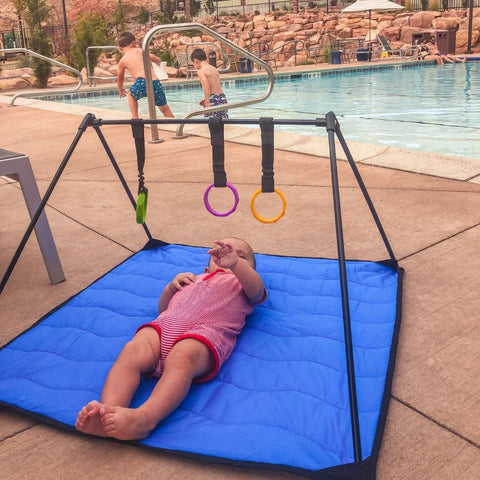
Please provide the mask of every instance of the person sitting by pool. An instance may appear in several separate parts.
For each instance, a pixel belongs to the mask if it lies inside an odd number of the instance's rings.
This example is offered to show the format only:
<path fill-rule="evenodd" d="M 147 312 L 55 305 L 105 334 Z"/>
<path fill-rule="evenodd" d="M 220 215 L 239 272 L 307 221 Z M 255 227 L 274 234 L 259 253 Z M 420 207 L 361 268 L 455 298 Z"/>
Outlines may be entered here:
<path fill-rule="evenodd" d="M 440 51 L 437 46 L 435 37 L 431 36 L 428 46 L 430 50 L 428 54 L 423 57 L 423 59 L 428 60 L 432 60 L 432 59 L 436 60 L 436 63 L 440 65 L 444 64 L 444 62 L 453 63 L 458 62 L 465 63 L 466 57 L 459 58 L 455 55 L 451 54 L 445 54 Z"/>

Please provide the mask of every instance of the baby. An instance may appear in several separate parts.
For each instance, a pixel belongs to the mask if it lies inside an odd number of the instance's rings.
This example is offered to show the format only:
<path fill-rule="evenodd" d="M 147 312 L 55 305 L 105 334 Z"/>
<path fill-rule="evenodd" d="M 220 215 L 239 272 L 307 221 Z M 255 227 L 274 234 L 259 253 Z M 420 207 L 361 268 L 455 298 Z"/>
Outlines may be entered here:
<path fill-rule="evenodd" d="M 146 438 L 157 424 L 177 408 L 186 396 L 193 382 L 205 382 L 215 377 L 221 366 L 231 354 L 237 338 L 245 323 L 245 317 L 253 311 L 253 306 L 267 298 L 262 278 L 257 274 L 254 252 L 248 243 L 235 237 L 216 242 L 214 247 L 208 251 L 210 260 L 204 274 L 198 275 L 188 272 L 179 274 L 165 287 L 159 301 L 159 316 L 153 322 L 140 326 L 132 340 L 126 344 L 111 369 L 104 384 L 100 402 L 93 400 L 83 407 L 78 414 L 75 427 L 86 434 L 114 437 L 123 441 Z M 130 408 L 130 404 L 143 373 L 160 377 L 149 398 L 137 408 Z"/>

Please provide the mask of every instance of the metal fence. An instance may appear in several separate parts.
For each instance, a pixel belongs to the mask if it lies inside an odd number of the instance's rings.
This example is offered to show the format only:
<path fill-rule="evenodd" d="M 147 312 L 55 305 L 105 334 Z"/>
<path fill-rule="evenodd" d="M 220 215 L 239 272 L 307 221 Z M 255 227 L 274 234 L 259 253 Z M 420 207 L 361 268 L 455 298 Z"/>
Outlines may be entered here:
<path fill-rule="evenodd" d="M 476 8 L 480 7 L 480 0 L 404 0 L 400 3 L 407 7 L 411 11 L 417 12 L 421 11 L 430 10 L 442 11 L 468 9 L 470 5 L 470 1 L 472 1 L 472 6 Z"/>
<path fill-rule="evenodd" d="M 202 0 L 198 18 L 210 15 L 220 16 L 227 15 L 236 15 L 245 14 L 250 12 L 269 13 L 280 11 L 293 11 L 293 0 L 270 0 L 266 1 L 250 0 L 211 0 L 212 9 L 208 13 L 205 8 L 205 0 Z M 407 11 L 417 12 L 429 10 L 443 11 L 453 9 L 468 9 L 471 1 L 474 7 L 480 7 L 480 0 L 402 0 L 398 3 L 406 7 Z M 318 8 L 326 12 L 339 12 L 344 8 L 352 3 L 355 0 L 299 0 L 298 4 L 300 11 L 308 8 Z M 183 14 L 185 7 L 185 0 L 176 0 L 177 13 Z"/>
<path fill-rule="evenodd" d="M 253 0 L 212 0 L 209 4 L 211 9 L 208 9 L 206 0 L 202 0 L 201 2 L 197 2 L 198 12 L 198 18 L 210 15 L 220 16 L 229 15 L 239 15 L 253 12 L 264 13 L 271 13 L 277 11 L 293 11 L 293 0 L 269 0 L 265 1 Z M 319 8 L 325 11 L 336 11 L 340 10 L 353 2 L 355 0 L 299 0 L 299 10 L 310 8 Z M 177 13 L 183 14 L 185 9 L 185 0 L 176 0 L 175 4 Z"/>

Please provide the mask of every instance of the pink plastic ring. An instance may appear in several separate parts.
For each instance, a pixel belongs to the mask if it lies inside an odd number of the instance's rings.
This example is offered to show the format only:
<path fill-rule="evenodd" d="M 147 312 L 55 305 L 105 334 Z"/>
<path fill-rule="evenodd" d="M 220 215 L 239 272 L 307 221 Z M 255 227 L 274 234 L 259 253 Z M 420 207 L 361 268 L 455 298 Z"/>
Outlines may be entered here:
<path fill-rule="evenodd" d="M 213 215 L 221 217 L 226 217 L 233 213 L 236 209 L 238 205 L 239 201 L 239 197 L 237 189 L 233 185 L 226 181 L 226 186 L 231 190 L 234 196 L 234 205 L 229 211 L 225 212 L 218 212 L 212 208 L 210 204 L 208 199 L 210 191 L 216 185 L 211 184 L 206 190 L 204 194 L 204 203 L 207 210 Z"/>

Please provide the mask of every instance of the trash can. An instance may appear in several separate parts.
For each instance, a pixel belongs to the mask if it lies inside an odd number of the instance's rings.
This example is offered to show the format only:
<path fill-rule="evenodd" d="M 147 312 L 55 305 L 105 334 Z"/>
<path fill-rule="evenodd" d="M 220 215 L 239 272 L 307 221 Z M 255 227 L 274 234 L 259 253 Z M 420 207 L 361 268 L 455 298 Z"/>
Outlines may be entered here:
<path fill-rule="evenodd" d="M 369 61 L 371 58 L 371 54 L 367 48 L 360 48 L 358 49 L 357 50 L 357 61 Z"/>
<path fill-rule="evenodd" d="M 211 65 L 215 67 L 217 66 L 216 57 L 216 53 L 214 50 L 210 50 L 208 56 L 210 66 Z"/>
<path fill-rule="evenodd" d="M 240 60 L 240 73 L 251 73 L 252 71 L 252 62 L 251 60 L 244 57 L 240 57 L 239 62 Z"/>
<path fill-rule="evenodd" d="M 455 54 L 456 44 L 456 30 L 440 30 L 435 32 L 436 38 L 436 44 L 439 51 L 444 54 Z"/>
<path fill-rule="evenodd" d="M 331 54 L 331 64 L 341 64 L 341 57 L 342 51 L 332 51 Z"/>

